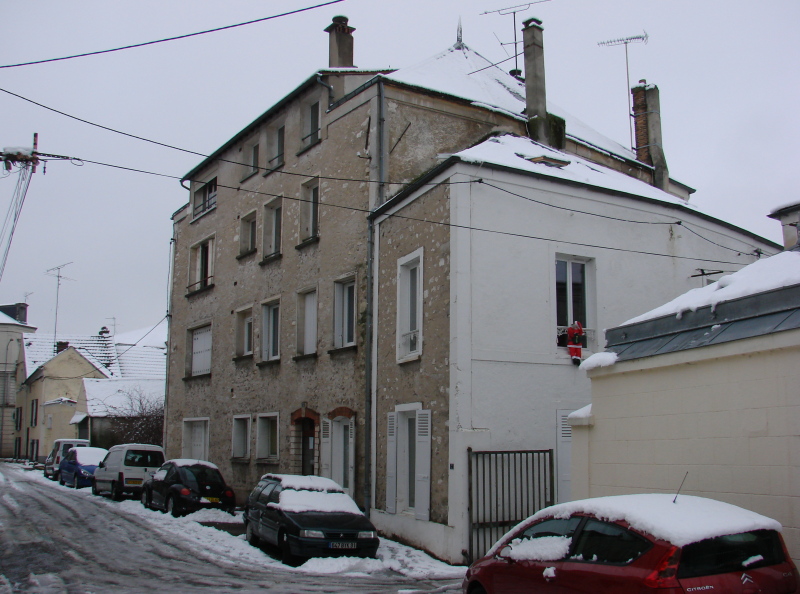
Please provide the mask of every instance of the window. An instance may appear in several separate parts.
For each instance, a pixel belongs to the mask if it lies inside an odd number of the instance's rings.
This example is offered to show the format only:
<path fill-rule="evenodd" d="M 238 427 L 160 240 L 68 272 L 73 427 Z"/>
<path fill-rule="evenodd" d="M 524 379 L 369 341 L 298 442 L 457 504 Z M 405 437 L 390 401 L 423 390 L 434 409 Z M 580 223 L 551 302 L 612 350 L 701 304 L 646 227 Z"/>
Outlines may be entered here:
<path fill-rule="evenodd" d="M 250 415 L 239 415 L 233 417 L 232 436 L 232 458 L 249 458 L 250 434 L 250 427 L 251 419 Z"/>
<path fill-rule="evenodd" d="M 33 399 L 30 403 L 30 427 L 36 427 L 38 423 L 38 399 Z"/>
<path fill-rule="evenodd" d="M 412 511 L 417 519 L 429 521 L 430 505 L 431 437 L 431 411 L 411 408 L 418 405 L 398 405 L 395 412 L 388 413 L 387 428 L 387 464 L 386 511 L 390 513 Z"/>
<path fill-rule="evenodd" d="M 356 306 L 355 295 L 355 281 L 352 279 L 334 283 L 334 348 L 341 348 L 355 344 L 355 310 Z"/>
<path fill-rule="evenodd" d="M 518 537 L 522 539 L 529 539 L 545 537 L 560 536 L 572 537 L 578 525 L 583 518 L 580 516 L 575 516 L 570 518 L 546 520 L 533 525 L 526 529 Z"/>
<path fill-rule="evenodd" d="M 274 459 L 276 462 L 279 455 L 278 448 L 278 413 L 270 413 L 268 414 L 258 414 L 257 421 L 256 454 L 257 459 Z"/>
<path fill-rule="evenodd" d="M 397 298 L 397 357 L 399 361 L 406 360 L 418 357 L 421 352 L 422 334 L 421 330 L 422 312 L 422 264 L 423 249 L 421 248 L 398 261 Z"/>
<path fill-rule="evenodd" d="M 574 551 L 574 556 L 581 560 L 603 563 L 622 564 L 627 564 L 640 556 L 651 547 L 651 542 L 616 524 L 589 519 L 580 532 Z"/>
<path fill-rule="evenodd" d="M 197 217 L 216 206 L 217 190 L 217 179 L 215 177 L 204 185 L 194 192 L 193 217 Z"/>
<path fill-rule="evenodd" d="M 282 215 L 282 198 L 278 198 L 265 205 L 264 223 L 264 249 L 263 253 L 265 258 L 281 253 Z"/>
<path fill-rule="evenodd" d="M 308 147 L 314 144 L 320 140 L 320 123 L 319 112 L 320 110 L 319 101 L 309 105 L 305 118 L 304 135 L 301 140 L 302 147 Z"/>
<path fill-rule="evenodd" d="M 301 241 L 305 241 L 309 239 L 318 237 L 319 233 L 319 204 L 320 198 L 318 181 L 316 179 L 303 186 L 303 200 L 301 204 Z"/>
<path fill-rule="evenodd" d="M 786 561 L 779 534 L 772 530 L 756 530 L 754 531 L 716 537 L 689 544 L 682 548 L 677 576 L 679 580 L 704 576 L 753 570 L 763 567 L 777 565 Z"/>
<path fill-rule="evenodd" d="M 262 354 L 261 358 L 265 361 L 276 360 L 280 358 L 280 303 L 277 301 L 262 305 Z"/>
<path fill-rule="evenodd" d="M 191 376 L 205 375 L 211 373 L 211 358 L 212 336 L 211 325 L 207 325 L 190 331 L 192 347 L 191 355 L 190 372 Z"/>
<path fill-rule="evenodd" d="M 15 428 L 18 432 L 22 430 L 23 422 L 23 407 L 17 407 L 15 413 Z"/>
<path fill-rule="evenodd" d="M 317 329 L 317 292 L 313 290 L 299 295 L 298 304 L 298 355 L 304 355 L 316 353 Z"/>
<path fill-rule="evenodd" d="M 186 458 L 204 460 L 208 460 L 208 426 L 209 422 L 208 418 L 189 418 L 183 420 L 183 432 L 182 457 Z"/>
<path fill-rule="evenodd" d="M 259 144 L 256 143 L 250 147 L 249 151 L 249 155 L 250 173 L 253 174 L 259 171 Z"/>
<path fill-rule="evenodd" d="M 38 461 L 39 455 L 39 439 L 31 439 L 30 442 L 29 451 L 30 455 L 29 459 L 34 462 Z"/>
<path fill-rule="evenodd" d="M 587 265 L 585 261 L 570 259 L 556 259 L 556 306 L 557 338 L 558 346 L 567 347 L 567 328 L 575 321 L 580 322 L 583 327 L 587 329 Z M 586 346 L 586 339 L 584 335 L 582 346 Z"/>
<path fill-rule="evenodd" d="M 332 420 L 325 418 L 321 419 L 320 455 L 321 475 L 330 478 L 340 484 L 347 493 L 353 495 L 355 461 L 355 419 L 341 416 Z"/>
<path fill-rule="evenodd" d="M 267 172 L 269 172 L 278 168 L 284 165 L 285 139 L 285 126 L 278 126 L 270 136 L 271 140 L 271 158 L 269 159 Z"/>
<path fill-rule="evenodd" d="M 236 339 L 237 343 L 236 352 L 236 356 L 243 356 L 252 355 L 253 351 L 254 334 L 253 317 L 251 308 L 236 312 Z"/>
<path fill-rule="evenodd" d="M 252 212 L 241 218 L 240 227 L 240 256 L 254 252 L 257 248 L 256 239 L 257 228 L 256 213 Z"/>
<path fill-rule="evenodd" d="M 186 290 L 190 293 L 213 286 L 213 252 L 214 242 L 213 238 L 209 238 L 192 247 L 190 254 L 190 283 Z"/>

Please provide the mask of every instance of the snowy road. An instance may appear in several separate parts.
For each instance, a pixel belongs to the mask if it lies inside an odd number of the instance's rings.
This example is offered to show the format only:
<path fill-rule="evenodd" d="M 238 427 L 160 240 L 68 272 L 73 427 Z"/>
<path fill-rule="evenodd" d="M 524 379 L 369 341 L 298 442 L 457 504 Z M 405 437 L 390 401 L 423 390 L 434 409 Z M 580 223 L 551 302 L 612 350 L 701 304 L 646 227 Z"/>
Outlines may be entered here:
<path fill-rule="evenodd" d="M 91 495 L 90 489 L 71 490 L 44 479 L 40 471 L 23 470 L 19 465 L 0 463 L 0 593 L 60 593 L 79 594 L 160 592 L 164 593 L 227 592 L 316 593 L 320 592 L 431 593 L 458 593 L 464 568 L 450 567 L 407 547 L 383 540 L 376 560 L 344 559 L 313 559 L 297 568 L 286 567 L 263 551 L 230 534 L 198 524 L 196 520 L 231 519 L 220 512 L 210 512 L 211 517 L 176 518 L 145 509 L 136 501 L 115 502 Z"/>

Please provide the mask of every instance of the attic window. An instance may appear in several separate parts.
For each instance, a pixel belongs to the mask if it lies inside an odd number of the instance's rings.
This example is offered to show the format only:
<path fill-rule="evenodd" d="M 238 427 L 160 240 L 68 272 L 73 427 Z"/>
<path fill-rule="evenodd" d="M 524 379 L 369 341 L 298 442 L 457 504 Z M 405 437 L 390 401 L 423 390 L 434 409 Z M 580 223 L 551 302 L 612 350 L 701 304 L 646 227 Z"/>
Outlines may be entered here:
<path fill-rule="evenodd" d="M 553 157 L 541 155 L 536 157 L 527 157 L 517 154 L 522 158 L 527 160 L 533 163 L 539 164 L 543 164 L 549 167 L 553 167 L 562 168 L 570 164 L 572 161 L 559 159 Z"/>

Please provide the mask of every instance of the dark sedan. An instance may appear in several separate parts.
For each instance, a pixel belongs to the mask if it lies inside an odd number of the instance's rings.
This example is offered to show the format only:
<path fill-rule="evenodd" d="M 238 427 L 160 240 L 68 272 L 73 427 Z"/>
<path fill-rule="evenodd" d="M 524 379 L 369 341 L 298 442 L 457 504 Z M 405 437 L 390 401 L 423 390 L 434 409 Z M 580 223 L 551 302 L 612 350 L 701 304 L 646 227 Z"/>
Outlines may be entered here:
<path fill-rule="evenodd" d="M 176 518 L 202 509 L 217 508 L 232 514 L 235 508 L 235 495 L 233 490 L 228 487 L 217 467 L 208 461 L 185 459 L 174 459 L 166 462 L 143 485 L 141 501 L 146 508 L 157 509 L 170 513 Z"/>
<path fill-rule="evenodd" d="M 375 557 L 379 544 L 375 528 L 354 502 L 336 482 L 322 477 L 272 474 L 265 474 L 248 497 L 243 518 L 245 522 L 247 541 L 256 546 L 261 541 L 279 547 L 284 563 L 293 564 L 303 558 L 316 557 L 345 556 Z"/>

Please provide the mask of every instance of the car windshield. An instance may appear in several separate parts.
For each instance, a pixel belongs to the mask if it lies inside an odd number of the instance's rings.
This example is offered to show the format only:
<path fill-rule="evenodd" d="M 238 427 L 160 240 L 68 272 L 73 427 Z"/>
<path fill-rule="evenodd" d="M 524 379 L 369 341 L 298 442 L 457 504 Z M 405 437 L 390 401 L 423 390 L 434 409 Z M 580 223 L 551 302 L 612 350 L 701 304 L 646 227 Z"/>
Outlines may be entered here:
<path fill-rule="evenodd" d="M 196 465 L 181 467 L 180 472 L 183 483 L 193 490 L 200 491 L 200 488 L 209 486 L 218 488 L 222 488 L 225 484 L 223 479 L 218 470 L 207 466 Z"/>
<path fill-rule="evenodd" d="M 164 462 L 164 456 L 162 452 L 155 450 L 128 450 L 125 456 L 124 465 L 135 467 L 160 467 Z"/>
<path fill-rule="evenodd" d="M 785 558 L 778 533 L 772 530 L 758 530 L 751 532 L 722 536 L 697 542 L 683 547 L 677 577 L 680 579 L 733 572 L 739 572 L 777 564 L 784 562 Z"/>

